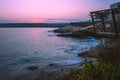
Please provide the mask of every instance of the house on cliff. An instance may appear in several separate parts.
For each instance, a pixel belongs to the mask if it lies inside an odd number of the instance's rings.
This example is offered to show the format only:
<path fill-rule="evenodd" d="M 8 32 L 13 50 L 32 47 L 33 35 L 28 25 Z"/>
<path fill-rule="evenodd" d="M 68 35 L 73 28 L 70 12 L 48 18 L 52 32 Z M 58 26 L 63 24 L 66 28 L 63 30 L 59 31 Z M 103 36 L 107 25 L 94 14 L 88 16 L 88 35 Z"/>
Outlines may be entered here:
<path fill-rule="evenodd" d="M 96 11 L 90 12 L 93 24 L 95 34 L 97 32 L 107 32 L 116 33 L 117 36 L 119 32 L 120 34 L 120 2 L 118 2 L 110 5 L 110 9 Z M 99 29 L 97 28 L 100 27 Z"/>

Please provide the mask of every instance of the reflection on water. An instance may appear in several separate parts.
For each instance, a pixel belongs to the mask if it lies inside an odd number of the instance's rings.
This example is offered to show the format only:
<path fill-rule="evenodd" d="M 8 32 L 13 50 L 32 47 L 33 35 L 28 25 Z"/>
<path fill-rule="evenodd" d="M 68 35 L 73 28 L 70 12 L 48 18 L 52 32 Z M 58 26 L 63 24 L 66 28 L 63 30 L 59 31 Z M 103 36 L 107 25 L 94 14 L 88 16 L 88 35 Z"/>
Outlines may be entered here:
<path fill-rule="evenodd" d="M 53 36 L 47 36 L 50 35 L 55 35 L 55 33 L 49 32 L 47 31 L 55 29 L 53 28 L 0 28 L 0 72 L 5 73 L 11 72 L 18 71 L 28 65 L 37 65 L 42 67 L 50 64 L 53 63 L 60 65 L 65 65 L 78 63 L 80 62 L 80 58 L 77 55 L 77 53 L 86 47 L 90 47 L 98 44 L 98 43 L 95 39 L 90 37 L 88 38 L 81 39 L 77 38 L 68 38 Z"/>

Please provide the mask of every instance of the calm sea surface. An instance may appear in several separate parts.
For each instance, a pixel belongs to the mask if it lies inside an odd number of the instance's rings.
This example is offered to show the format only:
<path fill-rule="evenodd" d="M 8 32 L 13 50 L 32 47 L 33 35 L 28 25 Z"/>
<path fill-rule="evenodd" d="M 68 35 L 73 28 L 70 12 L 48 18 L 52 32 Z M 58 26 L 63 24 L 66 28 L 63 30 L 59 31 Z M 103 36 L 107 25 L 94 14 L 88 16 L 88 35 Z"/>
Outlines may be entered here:
<path fill-rule="evenodd" d="M 0 76 L 11 73 L 17 71 L 21 70 L 25 67 L 31 65 L 36 65 L 40 67 L 46 66 L 52 63 L 59 65 L 64 65 L 75 64 L 81 62 L 80 57 L 77 56 L 77 53 L 80 52 L 87 50 L 88 50 L 92 47 L 96 47 L 94 46 L 98 45 L 98 41 L 91 37 L 83 38 L 75 38 L 61 37 L 55 36 L 56 34 L 52 32 L 48 32 L 49 30 L 53 30 L 55 28 L 0 28 Z"/>

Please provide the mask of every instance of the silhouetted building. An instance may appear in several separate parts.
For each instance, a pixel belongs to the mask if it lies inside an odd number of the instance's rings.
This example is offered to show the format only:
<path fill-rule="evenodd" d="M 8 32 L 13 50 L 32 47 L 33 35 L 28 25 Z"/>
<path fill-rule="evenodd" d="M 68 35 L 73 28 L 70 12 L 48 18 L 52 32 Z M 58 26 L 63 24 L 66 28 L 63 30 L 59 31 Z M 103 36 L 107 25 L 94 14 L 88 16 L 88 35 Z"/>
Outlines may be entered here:
<path fill-rule="evenodd" d="M 95 21 L 100 21 L 101 19 L 102 14 L 101 16 L 102 12 L 106 11 L 105 10 L 101 10 L 101 12 L 99 13 L 96 12 L 95 15 Z M 118 2 L 110 5 L 110 9 L 120 9 L 120 2 Z M 108 12 L 103 15 L 104 16 L 104 20 L 109 21 L 112 19 L 112 15 Z M 115 16 L 116 20 L 120 20 L 120 13 L 118 12 L 116 12 Z"/>
<path fill-rule="evenodd" d="M 110 7 L 112 9 L 120 8 L 120 2 L 116 2 L 118 3 L 111 4 Z"/>
<path fill-rule="evenodd" d="M 94 30 L 96 32 L 97 32 L 96 29 L 97 28 L 99 28 L 98 25 L 99 27 L 100 25 L 100 29 L 97 29 L 98 31 L 103 32 L 115 32 L 117 36 L 118 32 L 120 32 L 120 2 L 118 2 L 110 5 L 110 9 L 103 10 L 91 12 L 91 16 L 93 24 Z"/>

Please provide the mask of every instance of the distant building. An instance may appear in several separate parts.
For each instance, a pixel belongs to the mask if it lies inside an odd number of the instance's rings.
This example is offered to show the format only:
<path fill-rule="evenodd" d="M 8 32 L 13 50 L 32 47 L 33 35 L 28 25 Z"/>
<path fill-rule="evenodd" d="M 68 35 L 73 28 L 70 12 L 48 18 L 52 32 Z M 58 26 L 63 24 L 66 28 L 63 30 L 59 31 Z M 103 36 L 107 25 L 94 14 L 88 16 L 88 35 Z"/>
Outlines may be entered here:
<path fill-rule="evenodd" d="M 110 5 L 110 9 L 120 9 L 120 2 L 118 2 Z M 115 15 L 117 20 L 120 20 L 120 11 Z"/>
<path fill-rule="evenodd" d="M 120 2 L 116 2 L 118 3 L 111 4 L 110 7 L 112 9 L 120 8 Z"/>
<path fill-rule="evenodd" d="M 96 26 L 96 23 L 100 23 L 102 25 L 104 32 L 106 32 L 108 28 L 108 27 L 105 26 L 108 24 L 110 25 L 110 27 L 109 31 L 113 31 L 111 32 L 115 31 L 117 36 L 118 31 L 120 34 L 120 2 L 118 2 L 110 5 L 110 9 L 103 10 L 91 12 L 91 16 L 94 28 L 95 30 Z"/>
<path fill-rule="evenodd" d="M 107 21 L 113 20 L 112 19 L 112 15 L 110 11 L 116 9 L 118 9 L 118 12 L 115 12 L 115 16 L 116 20 L 120 20 L 120 10 L 119 12 L 120 6 L 120 2 L 118 2 L 110 5 L 110 9 L 105 10 L 95 11 L 94 15 L 95 13 L 95 21 L 101 21 L 101 17 L 105 16 L 104 17 L 104 20 Z"/>

